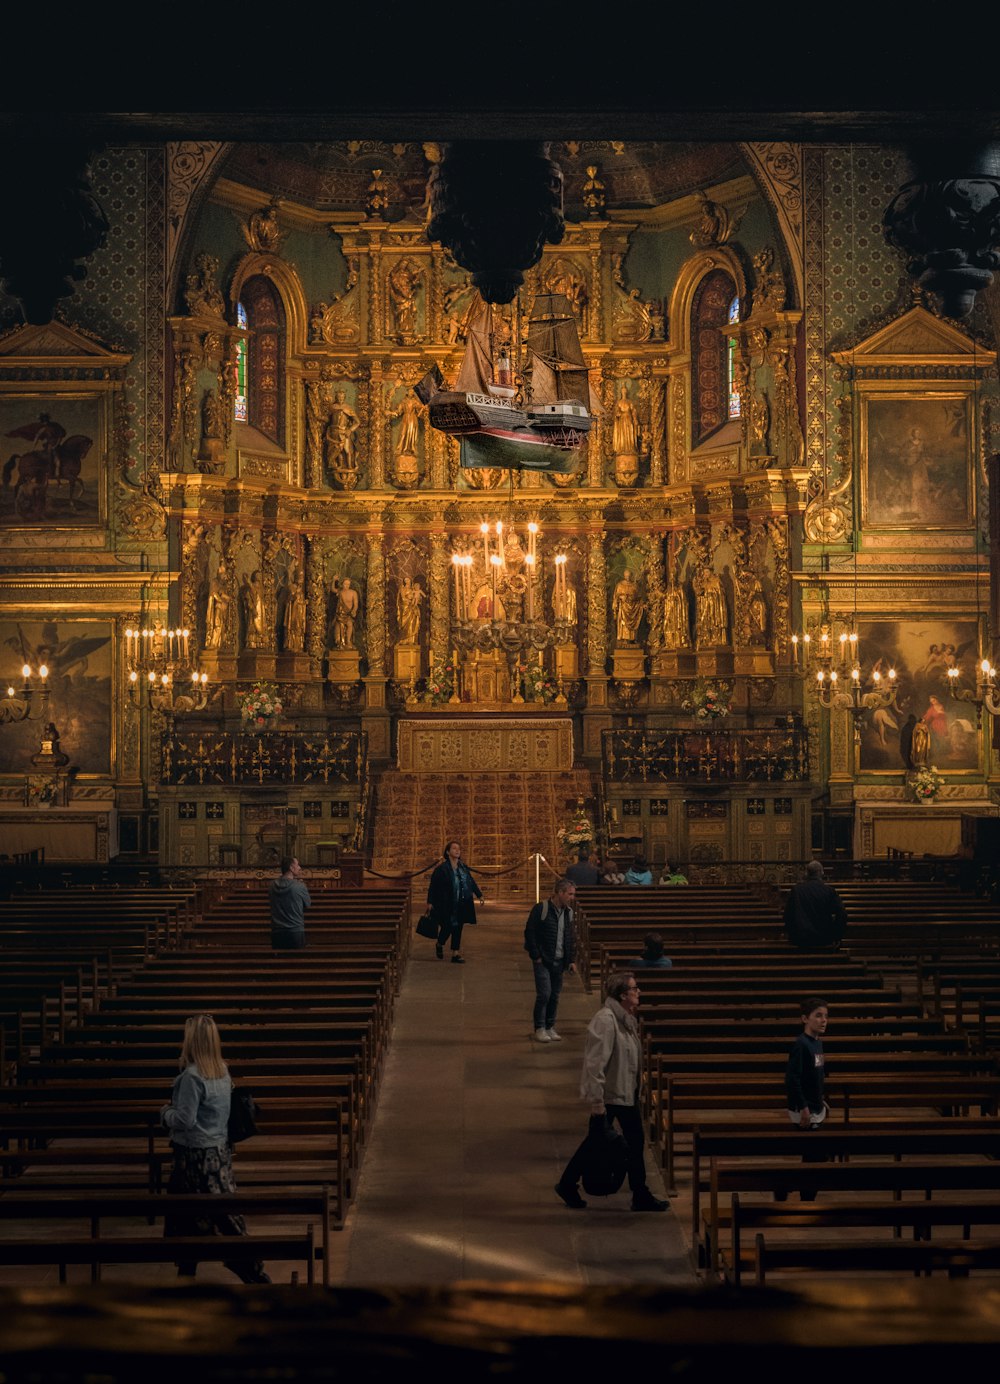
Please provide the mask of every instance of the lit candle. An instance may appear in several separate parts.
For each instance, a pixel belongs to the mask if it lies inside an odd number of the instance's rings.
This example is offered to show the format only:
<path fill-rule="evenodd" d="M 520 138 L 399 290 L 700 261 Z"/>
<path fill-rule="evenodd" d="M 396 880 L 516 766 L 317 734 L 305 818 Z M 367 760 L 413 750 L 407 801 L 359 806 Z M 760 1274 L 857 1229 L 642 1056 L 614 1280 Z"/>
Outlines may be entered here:
<path fill-rule="evenodd" d="M 502 540 L 503 530 L 503 522 L 498 520 L 495 526 L 497 552 L 501 564 L 505 566 L 505 553 Z"/>
<path fill-rule="evenodd" d="M 492 596 L 493 606 L 491 614 L 494 620 L 498 619 L 498 604 L 497 600 L 498 584 L 498 577 L 499 569 L 502 564 L 502 559 L 495 553 L 491 555 L 490 561 L 492 568 Z"/>
<path fill-rule="evenodd" d="M 840 653 L 840 661 L 842 667 L 846 664 L 847 640 L 847 634 L 843 632 L 839 635 Z"/>
<path fill-rule="evenodd" d="M 792 638 L 793 654 L 793 666 L 797 668 L 799 663 L 799 638 L 797 634 L 793 634 Z"/>
<path fill-rule="evenodd" d="M 454 552 L 452 556 L 453 569 L 455 581 L 455 614 L 457 619 L 462 620 L 460 581 L 461 556 Z"/>
<path fill-rule="evenodd" d="M 39 676 L 43 682 L 47 679 L 49 672 L 48 666 L 42 663 L 39 668 Z"/>
<path fill-rule="evenodd" d="M 484 562 L 486 569 L 489 570 L 490 556 L 489 533 L 489 525 L 487 521 L 480 525 L 480 531 L 483 536 Z"/>
<path fill-rule="evenodd" d="M 536 537 L 539 531 L 539 526 L 537 522 L 532 521 L 528 523 L 529 543 L 529 554 L 533 562 L 536 555 Z"/>
<path fill-rule="evenodd" d="M 529 552 L 525 558 L 525 562 L 527 570 L 527 610 L 529 622 L 534 620 L 534 571 L 535 557 L 533 552 Z"/>
<path fill-rule="evenodd" d="M 810 663 L 811 643 L 811 636 L 807 633 L 803 635 L 804 657 L 805 667 L 808 668 Z"/>
<path fill-rule="evenodd" d="M 30 665 L 24 664 L 22 667 L 22 675 L 25 686 L 27 686 L 32 672 Z"/>

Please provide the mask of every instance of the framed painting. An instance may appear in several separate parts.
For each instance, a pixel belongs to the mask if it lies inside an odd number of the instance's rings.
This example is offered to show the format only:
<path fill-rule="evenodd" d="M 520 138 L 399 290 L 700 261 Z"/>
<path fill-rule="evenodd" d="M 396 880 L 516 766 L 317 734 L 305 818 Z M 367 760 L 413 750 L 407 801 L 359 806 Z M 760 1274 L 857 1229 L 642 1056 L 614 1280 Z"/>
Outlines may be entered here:
<path fill-rule="evenodd" d="M 96 528 L 106 525 L 106 486 L 109 400 L 107 391 L 85 388 L 74 390 L 61 386 L 58 391 L 4 389 L 0 396 L 0 529 L 46 530 L 51 529 Z"/>
<path fill-rule="evenodd" d="M 50 722 L 57 728 L 62 752 L 68 755 L 70 764 L 81 776 L 110 776 L 114 759 L 112 664 L 112 626 L 110 620 L 22 620 L 0 619 L 0 680 L 4 688 L 21 686 L 20 668 L 26 663 L 35 668 L 44 663 L 49 667 L 48 702 L 41 719 L 0 724 L 0 774 L 35 773 L 30 757 L 38 753 L 43 727 Z"/>
<path fill-rule="evenodd" d="M 954 529 L 972 526 L 974 519 L 974 432 L 971 395 L 958 390 L 919 394 L 867 393 L 861 397 L 862 525 L 870 529 Z"/>
<path fill-rule="evenodd" d="M 947 669 L 953 664 L 959 668 L 961 684 L 974 687 L 979 645 L 978 621 L 911 617 L 903 619 L 859 623 L 862 663 L 878 668 L 884 677 L 890 667 L 896 668 L 896 695 L 889 707 L 877 709 L 863 720 L 858 747 L 858 769 L 862 772 L 907 772 L 900 745 L 915 721 L 924 721 L 931 734 L 931 761 L 942 774 L 978 773 L 981 762 L 981 739 L 974 706 L 954 697 Z"/>

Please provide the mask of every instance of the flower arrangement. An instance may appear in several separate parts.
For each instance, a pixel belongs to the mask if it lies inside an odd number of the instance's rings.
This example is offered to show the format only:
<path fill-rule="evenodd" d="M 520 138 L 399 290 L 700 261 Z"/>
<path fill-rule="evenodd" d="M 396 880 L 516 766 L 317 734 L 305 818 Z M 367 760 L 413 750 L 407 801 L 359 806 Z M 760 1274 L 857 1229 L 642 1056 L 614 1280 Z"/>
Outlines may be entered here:
<path fill-rule="evenodd" d="M 536 702 L 551 703 L 558 696 L 558 685 L 551 675 L 536 664 L 529 664 L 523 667 L 525 700 L 529 702 Z"/>
<path fill-rule="evenodd" d="M 695 716 L 701 720 L 719 719 L 728 715 L 731 707 L 726 690 L 713 683 L 699 679 L 693 685 L 690 695 L 682 703 L 683 710 L 694 711 Z"/>
<path fill-rule="evenodd" d="M 244 722 L 263 728 L 274 718 L 282 714 L 283 708 L 277 687 L 269 683 L 261 681 L 254 684 L 240 699 L 241 714 Z"/>
<path fill-rule="evenodd" d="M 33 775 L 26 777 L 25 800 L 27 806 L 53 806 L 58 803 L 60 795 L 59 783 L 56 778 L 48 775 Z"/>
<path fill-rule="evenodd" d="M 560 847 L 568 852 L 581 846 L 593 844 L 595 835 L 594 828 L 592 823 L 584 810 L 581 802 L 568 822 L 558 829 L 557 838 Z"/>
<path fill-rule="evenodd" d="M 436 663 L 429 671 L 423 685 L 422 700 L 432 705 L 440 705 L 449 701 L 455 690 L 456 668 L 450 660 L 443 663 Z"/>
<path fill-rule="evenodd" d="M 907 783 L 917 801 L 930 801 L 936 796 L 943 782 L 943 778 L 934 766 L 924 766 L 907 776 Z"/>

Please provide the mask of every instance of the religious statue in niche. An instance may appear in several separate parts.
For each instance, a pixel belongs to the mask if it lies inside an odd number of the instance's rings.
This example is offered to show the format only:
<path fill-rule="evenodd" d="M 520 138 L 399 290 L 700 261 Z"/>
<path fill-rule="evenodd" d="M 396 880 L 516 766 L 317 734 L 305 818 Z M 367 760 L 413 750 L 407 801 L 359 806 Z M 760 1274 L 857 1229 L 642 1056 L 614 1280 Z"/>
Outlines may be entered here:
<path fill-rule="evenodd" d="M 331 643 L 333 647 L 343 649 L 355 647 L 355 630 L 360 611 L 360 597 L 358 591 L 354 588 L 350 577 L 345 576 L 341 578 L 335 578 L 332 588 L 335 604 L 331 628 Z"/>
<path fill-rule="evenodd" d="M 354 437 L 360 426 L 360 418 L 346 401 L 346 391 L 340 387 L 335 393 L 328 421 L 324 431 L 324 465 L 334 484 L 345 490 L 353 490 L 358 484 L 359 470 Z"/>
<path fill-rule="evenodd" d="M 756 574 L 751 574 L 746 602 L 746 608 L 742 633 L 745 646 L 753 648 L 766 648 L 768 643 L 768 607 L 760 579 Z"/>
<path fill-rule="evenodd" d="M 421 584 L 407 576 L 402 578 L 397 593 L 397 623 L 400 634 L 400 642 L 409 645 L 419 645 L 422 606 L 425 599 L 425 593 Z"/>
<path fill-rule="evenodd" d="M 223 468 L 225 460 L 224 421 L 223 405 L 215 390 L 208 390 L 204 396 L 202 407 L 202 437 L 197 459 L 201 470 L 215 473 Z"/>
<path fill-rule="evenodd" d="M 693 583 L 696 596 L 696 649 L 703 649 L 726 646 L 728 642 L 728 614 L 724 591 L 719 577 L 712 567 L 706 565 L 697 572 Z"/>
<path fill-rule="evenodd" d="M 401 344 L 411 344 L 417 337 L 417 296 L 421 286 L 420 270 L 412 260 L 400 259 L 394 264 L 386 279 L 391 319 L 390 329 Z"/>
<path fill-rule="evenodd" d="M 645 608 L 638 586 L 633 579 L 631 569 L 625 568 L 622 575 L 614 590 L 612 601 L 612 612 L 616 625 L 616 638 L 618 645 L 636 643 L 639 627 Z"/>
<path fill-rule="evenodd" d="M 411 391 L 407 390 L 398 409 L 389 415 L 390 420 L 402 419 L 394 450 L 391 477 L 393 482 L 399 489 L 409 489 L 416 486 L 420 479 L 418 456 L 421 417 L 425 408 Z"/>
<path fill-rule="evenodd" d="M 283 629 L 284 651 L 289 652 L 302 652 L 305 644 L 306 624 L 306 605 L 304 575 L 299 564 L 294 562 L 288 577 L 286 598 L 283 621 Z"/>
<path fill-rule="evenodd" d="M 639 424 L 637 412 L 629 396 L 626 381 L 620 381 L 612 428 L 612 447 L 614 458 L 614 476 L 617 485 L 624 487 L 634 486 L 638 478 L 639 440 Z"/>
<path fill-rule="evenodd" d="M 206 649 L 217 650 L 221 647 L 225 633 L 227 615 L 233 598 L 229 588 L 228 570 L 224 561 L 220 559 L 216 572 L 209 580 L 205 616 L 205 633 L 204 644 Z"/>
<path fill-rule="evenodd" d="M 265 648 L 265 608 L 263 582 L 259 569 L 255 569 L 251 574 L 245 574 L 241 586 L 241 601 L 245 625 L 245 648 L 254 650 Z"/>
<path fill-rule="evenodd" d="M 662 646 L 668 650 L 690 650 L 692 646 L 688 602 L 685 589 L 672 581 L 664 593 L 663 604 L 663 617 Z"/>
<path fill-rule="evenodd" d="M 562 586 L 557 585 L 553 595 L 553 605 L 554 617 L 556 621 L 571 626 L 577 626 L 577 596 L 576 589 L 573 583 L 566 579 Z"/>

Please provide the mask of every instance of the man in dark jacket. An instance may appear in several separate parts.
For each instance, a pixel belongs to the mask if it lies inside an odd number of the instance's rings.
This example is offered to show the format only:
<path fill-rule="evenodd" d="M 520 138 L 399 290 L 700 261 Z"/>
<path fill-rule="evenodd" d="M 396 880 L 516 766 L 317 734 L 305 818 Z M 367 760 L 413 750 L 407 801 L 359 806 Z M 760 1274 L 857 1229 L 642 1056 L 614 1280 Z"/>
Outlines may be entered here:
<path fill-rule="evenodd" d="M 536 992 L 533 1019 L 535 1037 L 538 1042 L 560 1041 L 561 1037 L 554 1028 L 564 972 L 575 972 L 575 934 L 573 910 L 576 885 L 564 877 L 556 883 L 551 897 L 535 905 L 527 919 L 524 935 L 524 948 L 532 959 Z"/>
<path fill-rule="evenodd" d="M 300 949 L 305 946 L 304 910 L 312 905 L 308 890 L 301 877 L 302 869 L 296 857 L 282 857 L 280 865 L 281 875 L 270 884 L 271 944 L 275 950 Z"/>
<path fill-rule="evenodd" d="M 825 882 L 822 864 L 818 861 L 809 861 L 806 870 L 806 879 L 792 887 L 785 907 L 784 926 L 790 942 L 798 948 L 808 951 L 836 947 L 842 939 L 847 926 L 846 911 L 836 891 Z"/>

